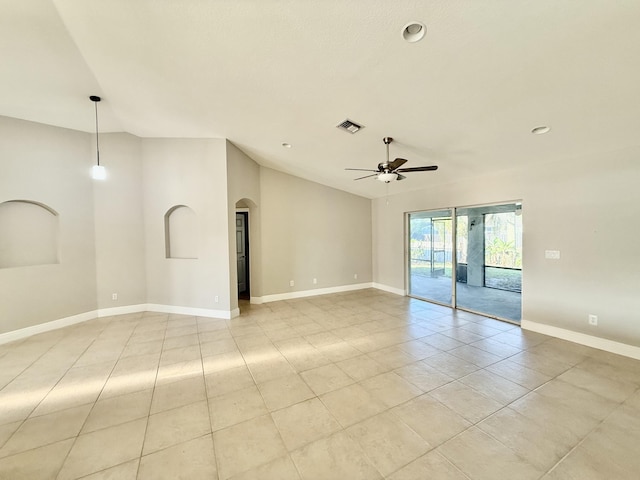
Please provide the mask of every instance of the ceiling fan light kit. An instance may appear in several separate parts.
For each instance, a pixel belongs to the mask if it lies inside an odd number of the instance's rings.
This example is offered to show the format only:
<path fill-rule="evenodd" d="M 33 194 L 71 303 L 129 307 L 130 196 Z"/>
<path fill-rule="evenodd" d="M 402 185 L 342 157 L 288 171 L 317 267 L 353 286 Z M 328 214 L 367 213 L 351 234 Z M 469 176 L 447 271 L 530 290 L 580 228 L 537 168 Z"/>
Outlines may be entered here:
<path fill-rule="evenodd" d="M 389 150 L 389 146 L 393 141 L 393 137 L 384 137 L 383 142 L 386 146 L 386 162 L 378 164 L 378 169 L 372 169 L 348 168 L 344 170 L 358 171 L 375 172 L 353 180 L 358 180 L 366 178 L 375 177 L 381 182 L 386 183 L 396 180 L 400 181 L 406 178 L 402 173 L 426 171 L 433 171 L 439 168 L 436 166 L 428 166 L 404 168 L 399 168 L 407 162 L 407 160 L 402 158 L 397 158 L 390 162 Z"/>
<path fill-rule="evenodd" d="M 378 180 L 385 183 L 388 183 L 398 178 L 398 174 L 394 173 L 382 173 L 377 176 Z"/>

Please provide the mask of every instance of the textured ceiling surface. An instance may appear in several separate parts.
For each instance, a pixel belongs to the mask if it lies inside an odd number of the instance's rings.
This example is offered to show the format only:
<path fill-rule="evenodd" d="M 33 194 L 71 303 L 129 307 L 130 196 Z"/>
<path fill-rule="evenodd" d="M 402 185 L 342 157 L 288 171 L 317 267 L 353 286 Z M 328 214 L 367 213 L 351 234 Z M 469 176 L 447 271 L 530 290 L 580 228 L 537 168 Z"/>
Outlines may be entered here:
<path fill-rule="evenodd" d="M 93 108 L 87 96 L 101 94 L 100 115 L 101 131 L 123 131 L 143 137 L 226 137 L 262 165 L 371 198 L 511 168 L 524 163 L 544 163 L 638 144 L 637 126 L 640 115 L 640 3 L 636 0 L 421 0 L 236 0 L 0 0 L 0 48 L 1 68 L 0 115 L 92 132 L 94 128 Z M 395 137 L 390 156 L 408 158 L 407 167 L 438 164 L 439 171 L 409 174 L 406 180 L 386 186 L 372 178 L 353 182 L 358 172 L 345 172 L 344 167 L 372 168 L 385 159 L 384 135 Z M 402 28 L 413 20 L 428 25 L 424 40 L 409 44 L 402 39 Z M 347 117 L 366 126 L 354 136 L 334 127 Z M 550 125 L 551 133 L 537 137 L 529 132 L 537 125 Z"/>

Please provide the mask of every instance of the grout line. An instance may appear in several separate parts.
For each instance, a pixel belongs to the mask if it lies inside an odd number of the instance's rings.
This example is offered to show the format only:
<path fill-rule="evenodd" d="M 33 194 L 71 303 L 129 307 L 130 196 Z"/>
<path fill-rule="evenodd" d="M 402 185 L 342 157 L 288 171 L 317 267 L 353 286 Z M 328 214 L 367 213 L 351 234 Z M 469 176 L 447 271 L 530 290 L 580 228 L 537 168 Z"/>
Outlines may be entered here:
<path fill-rule="evenodd" d="M 582 438 L 559 460 L 546 471 L 544 475 L 546 476 L 554 470 L 567 458 L 582 445 L 589 436 L 596 430 L 600 427 L 617 411 L 622 408 L 626 400 L 618 404 L 614 409 L 613 409 L 599 422 Z"/>
<path fill-rule="evenodd" d="M 116 365 L 118 360 L 116 359 L 110 372 L 100 390 L 100 392 L 96 397 L 83 423 L 75 437 L 64 459 L 60 464 L 60 466 L 56 472 L 56 477 L 62 471 L 70 455 L 73 450 L 90 415 L 99 399 L 102 392 Z M 103 324 L 103 328 L 99 331 L 97 335 L 67 371 L 67 373 L 73 368 L 81 368 L 84 366 L 75 367 L 78 361 L 95 343 L 100 336 L 106 329 L 108 324 L 114 320 L 112 318 L 108 323 L 104 320 L 98 319 L 90 320 L 91 323 L 99 324 Z M 119 358 L 125 348 L 123 347 L 118 358 Z M 86 321 L 82 326 L 87 325 Z M 93 363 L 88 365 L 94 365 Z"/>
<path fill-rule="evenodd" d="M 211 440 L 211 446 L 213 454 L 213 460 L 217 477 L 219 478 L 220 472 L 220 464 L 214 438 L 214 434 L 211 415 L 211 407 L 209 399 L 209 393 L 206 380 L 206 376 L 204 364 L 204 357 L 202 351 L 201 333 L 198 322 L 196 321 L 198 332 L 197 330 L 198 340 L 198 344 L 200 352 L 200 357 L 202 368 L 203 384 L 204 382 L 205 399 L 207 406 L 207 413 L 209 424 L 209 433 Z M 227 322 L 227 330 L 230 326 Z M 236 342 L 232 335 L 232 339 Z"/>
<path fill-rule="evenodd" d="M 424 338 L 435 335 L 444 335 L 455 340 L 455 338 L 442 333 L 444 331 L 451 332 L 458 329 L 467 331 L 483 338 L 474 340 L 467 342 L 461 342 L 463 346 L 473 346 L 486 354 L 496 355 L 492 352 L 473 345 L 473 344 L 483 340 L 490 339 L 498 335 L 511 334 L 510 331 L 501 331 L 497 333 L 486 335 L 477 333 L 473 331 L 464 328 L 465 325 L 472 325 L 478 323 L 468 319 L 464 319 L 469 321 L 460 327 L 455 325 L 451 327 L 435 331 L 423 337 L 408 337 L 401 341 L 398 341 L 388 345 L 384 345 L 369 352 L 363 352 L 353 345 L 354 341 L 360 338 L 370 337 L 375 335 L 389 333 L 399 327 L 397 326 L 392 326 L 392 322 L 387 317 L 383 316 L 375 320 L 369 317 L 374 310 L 367 307 L 366 312 L 361 315 L 356 313 L 352 315 L 346 315 L 348 312 L 355 311 L 357 305 L 353 304 L 354 300 L 351 300 L 348 296 L 352 292 L 348 292 L 343 295 L 330 296 L 330 298 L 338 300 L 328 305 L 314 303 L 308 299 L 304 299 L 289 301 L 289 300 L 268 304 L 276 307 L 282 305 L 283 309 L 266 307 L 271 312 L 264 317 L 260 316 L 252 318 L 251 312 L 245 316 L 242 315 L 234 320 L 239 320 L 238 327 L 249 326 L 258 326 L 261 335 L 265 335 L 269 345 L 274 346 L 281 356 L 282 356 L 298 377 L 302 378 L 301 373 L 310 369 L 307 369 L 298 371 L 283 353 L 282 343 L 286 343 L 288 339 L 274 341 L 268 334 L 269 330 L 265 330 L 261 322 L 274 321 L 272 320 L 280 321 L 287 325 L 291 329 L 313 323 L 317 324 L 321 330 L 313 333 L 304 333 L 304 327 L 301 334 L 296 331 L 296 335 L 293 338 L 309 343 L 307 338 L 313 335 L 331 333 L 336 330 L 344 328 L 356 328 L 360 325 L 366 324 L 370 324 L 375 327 L 373 331 L 369 330 L 363 330 L 363 334 L 355 338 L 350 338 L 346 340 L 342 337 L 338 336 L 341 340 L 351 347 L 361 352 L 357 357 L 362 356 L 374 360 L 368 355 L 387 349 L 396 348 L 401 348 L 400 346 L 413 341 L 420 341 Z M 110 325 L 117 324 L 113 321 L 119 317 L 117 316 L 111 318 L 108 322 L 100 323 L 97 318 L 94 326 L 101 326 L 100 330 L 96 332 L 92 335 L 93 339 L 89 341 L 86 335 L 86 329 L 81 329 L 72 326 L 68 327 L 69 333 L 64 335 L 48 348 L 20 373 L 14 377 L 11 381 L 17 378 L 41 358 L 65 340 L 70 339 L 74 339 L 74 334 L 77 335 L 76 341 L 88 341 L 86 348 L 79 354 L 49 391 L 32 411 L 29 415 L 31 415 L 46 398 L 51 392 L 73 368 L 80 368 L 94 364 L 75 366 L 81 357 L 99 340 L 101 335 L 108 329 Z M 571 362 L 566 365 L 570 365 L 568 369 L 558 373 L 554 376 L 545 375 L 551 378 L 550 379 L 532 390 L 523 385 L 520 385 L 527 390 L 527 393 L 519 396 L 489 415 L 475 422 L 470 422 L 471 425 L 439 445 L 432 448 L 427 452 L 436 452 L 456 469 L 458 469 L 448 458 L 438 451 L 439 447 L 459 436 L 463 433 L 475 427 L 487 419 L 492 417 L 505 409 L 510 407 L 514 403 L 552 381 L 558 380 L 562 381 L 559 378 L 564 372 L 574 368 L 588 360 L 591 357 L 585 356 L 581 360 L 574 364 Z M 101 396 L 118 363 L 124 358 L 129 358 L 133 356 L 122 357 L 130 339 L 132 338 L 136 330 L 137 326 L 141 325 L 145 317 L 143 315 L 137 319 L 118 356 L 97 397 L 93 403 L 81 427 L 64 459 L 58 472 L 61 471 L 74 447 L 77 440 L 86 424 Z M 404 405 L 424 395 L 429 395 L 429 397 L 455 414 L 463 418 L 463 417 L 436 398 L 431 396 L 430 393 L 444 386 L 457 382 L 485 397 L 495 401 L 494 398 L 479 391 L 473 387 L 465 384 L 460 380 L 468 375 L 454 378 L 450 381 L 431 390 L 425 391 L 411 381 L 402 377 L 406 382 L 417 387 L 422 393 L 396 406 L 386 408 L 382 411 L 363 419 L 359 420 L 356 424 L 389 411 L 392 415 L 397 416 L 392 410 L 397 407 Z M 152 390 L 150 405 L 146 416 L 147 422 L 145 428 L 140 454 L 138 456 L 138 472 L 139 474 L 142 455 L 144 449 L 151 411 L 156 392 L 161 360 L 164 352 L 164 347 L 168 338 L 177 338 L 181 336 L 171 337 L 167 337 L 167 332 L 171 321 L 168 315 L 164 315 L 164 333 L 156 367 L 156 373 Z M 517 347 L 508 343 L 499 342 L 510 348 L 519 349 L 519 353 L 514 353 L 505 357 L 498 355 L 500 359 L 483 367 L 475 365 L 478 369 L 470 374 L 483 371 L 519 385 L 519 384 L 501 373 L 495 373 L 487 369 L 496 364 L 526 352 L 531 351 L 539 356 L 543 352 L 536 352 L 535 348 L 550 341 L 550 337 L 538 343 L 522 345 Z M 198 345 L 200 353 L 200 361 L 202 369 L 202 379 L 204 383 L 205 393 L 205 399 L 207 406 L 207 410 L 209 421 L 209 433 L 196 438 L 200 438 L 209 435 L 211 436 L 213 452 L 213 457 L 216 467 L 216 471 L 219 471 L 219 461 L 218 454 L 215 443 L 213 439 L 214 434 L 211 422 L 211 414 L 209 393 L 207 389 L 201 338 L 201 334 L 205 333 L 200 331 L 197 319 L 199 317 L 194 317 L 196 322 Z M 252 333 L 245 335 L 233 335 L 230 328 L 236 323 L 233 319 L 226 322 L 226 328 L 229 332 L 234 343 L 244 362 L 244 366 L 249 372 L 256 388 L 261 396 L 263 404 L 266 406 L 262 392 L 258 387 L 255 376 L 246 361 L 245 354 L 239 347 L 238 340 L 244 337 L 247 339 L 255 335 Z M 421 358 L 404 365 L 394 368 L 390 368 L 382 373 L 387 374 L 391 372 L 398 374 L 395 371 L 406 366 L 424 362 L 424 364 L 448 376 L 448 374 L 428 363 L 430 357 L 444 353 L 451 355 L 464 362 L 469 363 L 473 363 L 451 352 L 454 348 Z M 325 311 L 329 314 L 334 309 L 326 310 L 329 305 L 336 305 L 336 311 L 341 308 L 344 310 L 345 316 L 339 315 L 334 318 L 346 321 L 342 326 L 336 326 L 335 321 L 323 320 L 319 317 L 314 317 L 316 307 L 320 311 Z M 620 403 L 614 408 L 595 426 L 559 461 L 549 470 L 549 472 L 556 468 L 561 462 L 585 441 L 588 437 L 612 415 L 621 408 L 625 403 Z M 407 311 L 400 313 L 397 317 L 391 314 L 391 316 L 400 320 L 404 321 L 405 327 L 408 325 L 425 326 L 433 322 L 438 323 L 438 319 L 427 319 L 413 322 L 408 319 L 399 318 L 400 315 L 404 316 L 408 316 L 413 313 L 407 309 Z M 339 366 L 340 361 L 335 361 L 331 358 L 327 357 L 329 361 L 328 365 L 335 365 L 355 382 L 350 385 L 360 385 L 367 379 L 359 380 L 352 377 Z M 510 447 L 488 433 L 480 429 L 484 433 L 492 438 L 500 444 L 508 448 L 517 456 L 523 459 L 528 465 L 530 462 L 522 457 Z M 321 437 L 326 438 L 338 432 L 343 432 L 347 429 L 336 420 L 336 422 L 341 429 Z M 328 411 L 330 416 L 335 419 L 320 397 L 314 393 L 313 399 L 318 399 L 324 407 Z M 315 307 L 311 310 L 297 309 L 296 305 L 307 305 Z M 293 460 L 288 449 L 286 455 L 291 461 L 300 474 L 298 467 Z M 267 412 L 270 416 L 272 422 L 275 425 L 273 415 L 276 411 L 271 411 L 267 408 Z M 74 406 L 51 412 L 48 414 L 56 413 L 71 408 L 76 408 L 79 406 Z M 308 401 L 312 399 L 306 399 L 278 410 L 278 411 L 303 402 Z M 518 366 L 537 372 L 537 370 L 525 365 L 518 364 Z M 21 423 L 16 431 L 20 429 L 22 425 L 31 417 L 27 416 Z M 277 432 L 283 444 L 284 442 L 280 430 L 276 427 Z M 444 314 L 438 318 L 444 322 L 444 318 L 450 315 Z M 108 398 L 116 398 L 127 393 L 122 393 Z M 442 350 L 425 342 L 421 342 L 432 347 L 437 350 Z M 318 353 L 323 353 L 322 349 L 313 347 Z M 554 362 L 561 363 L 567 363 L 561 360 L 554 359 Z M 388 307 L 387 312 L 394 311 L 394 308 Z M 256 309 L 256 311 L 264 312 L 265 308 Z M 309 443 L 295 449 L 305 448 Z M 289 317 L 293 309 L 297 312 Z M 28 340 L 24 340 L 17 345 L 21 345 Z M 7 440 L 8 442 L 15 434 L 15 430 L 14 433 Z M 282 311 L 286 311 L 281 319 Z M 247 352 L 254 348 L 248 348 Z M 351 357 L 345 360 L 348 360 L 356 357 Z M 583 388 L 578 386 L 573 386 L 577 388 Z M 114 468 L 116 465 L 107 468 Z M 342 301 L 342 297 L 347 299 Z M 308 313 L 312 311 L 312 316 Z M 131 318 L 128 322 L 133 322 Z M 173 328 L 183 328 L 177 326 Z M 173 407 L 177 409 L 183 407 Z M 369 300 L 370 296 L 365 298 Z M 178 349 L 183 347 L 174 347 Z M 0 361 L 6 357 L 3 356 Z M 410 351 L 405 353 L 411 354 Z M 276 343 L 280 343 L 279 347 Z M 316 438 L 314 441 L 320 440 Z M 361 443 L 357 440 L 357 444 Z M 400 469 L 405 467 L 403 465 Z M 271 316 L 275 317 L 270 319 Z M 165 448 L 171 448 L 171 446 Z M 407 425 L 408 428 L 412 429 Z M 376 377 L 374 376 L 368 378 Z"/>
<path fill-rule="evenodd" d="M 146 438 L 147 433 L 151 414 L 151 409 L 153 405 L 153 399 L 155 398 L 158 375 L 160 364 L 162 358 L 162 354 L 164 350 L 164 346 L 166 339 L 166 331 L 168 328 L 169 314 L 163 314 L 163 321 L 165 324 L 164 333 L 156 370 L 156 374 L 152 389 L 152 393 L 151 398 L 149 405 L 149 409 L 146 418 L 146 423 L 143 436 L 143 440 L 140 448 L 140 452 L 138 456 L 138 463 L 136 473 L 136 478 L 138 478 L 140 471 Z"/>

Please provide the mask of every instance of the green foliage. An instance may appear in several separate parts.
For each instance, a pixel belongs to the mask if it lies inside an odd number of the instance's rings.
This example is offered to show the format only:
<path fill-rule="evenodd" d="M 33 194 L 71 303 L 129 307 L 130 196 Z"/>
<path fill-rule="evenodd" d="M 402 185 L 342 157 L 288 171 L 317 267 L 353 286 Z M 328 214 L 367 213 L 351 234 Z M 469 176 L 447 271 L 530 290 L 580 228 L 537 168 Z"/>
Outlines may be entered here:
<path fill-rule="evenodd" d="M 506 241 L 498 237 L 494 237 L 492 241 L 485 245 L 485 264 L 488 265 L 515 268 L 521 268 L 522 266 L 521 252 L 518 252 L 513 241 Z"/>

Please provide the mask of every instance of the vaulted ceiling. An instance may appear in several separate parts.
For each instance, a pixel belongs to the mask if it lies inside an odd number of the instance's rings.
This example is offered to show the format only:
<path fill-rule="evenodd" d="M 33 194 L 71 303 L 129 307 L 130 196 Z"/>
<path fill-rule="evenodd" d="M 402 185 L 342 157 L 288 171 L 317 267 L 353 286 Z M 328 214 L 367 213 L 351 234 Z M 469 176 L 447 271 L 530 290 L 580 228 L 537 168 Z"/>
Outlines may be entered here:
<path fill-rule="evenodd" d="M 226 137 L 262 165 L 371 198 L 516 167 L 522 163 L 552 164 L 565 158 L 639 144 L 640 106 L 640 3 L 636 0 L 349 0 L 0 0 L 0 115 L 90 132 L 94 130 L 94 110 L 87 96 L 94 94 L 104 97 L 100 107 L 101 131 L 122 131 L 144 137 Z M 345 167 L 374 168 L 385 159 L 384 136 L 392 136 L 391 156 L 408 158 L 407 167 L 438 164 L 439 171 L 409 174 L 406 180 L 385 185 L 372 178 L 353 182 L 359 172 L 344 171 Z M 428 30 L 423 40 L 410 44 L 402 38 L 402 29 L 411 21 L 423 22 Z M 338 130 L 335 126 L 347 117 L 366 126 L 354 135 Z M 552 128 L 547 135 L 532 135 L 531 129 L 544 124 Z"/>

